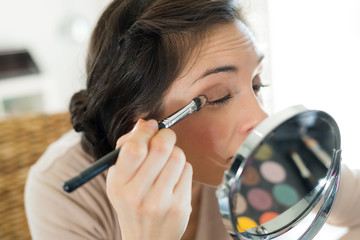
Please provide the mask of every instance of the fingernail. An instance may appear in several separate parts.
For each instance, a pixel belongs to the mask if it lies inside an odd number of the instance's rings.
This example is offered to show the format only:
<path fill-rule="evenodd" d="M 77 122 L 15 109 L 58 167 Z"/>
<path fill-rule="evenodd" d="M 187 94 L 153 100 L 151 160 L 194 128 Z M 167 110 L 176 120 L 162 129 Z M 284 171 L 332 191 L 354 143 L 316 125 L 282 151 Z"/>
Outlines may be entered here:
<path fill-rule="evenodd" d="M 140 124 L 144 122 L 144 120 L 140 118 L 137 122 L 134 127 L 131 131 L 132 134 L 136 129 L 137 129 Z"/>
<path fill-rule="evenodd" d="M 155 130 L 158 130 L 158 123 L 154 120 L 150 120 L 146 122 L 147 125 L 151 127 Z"/>

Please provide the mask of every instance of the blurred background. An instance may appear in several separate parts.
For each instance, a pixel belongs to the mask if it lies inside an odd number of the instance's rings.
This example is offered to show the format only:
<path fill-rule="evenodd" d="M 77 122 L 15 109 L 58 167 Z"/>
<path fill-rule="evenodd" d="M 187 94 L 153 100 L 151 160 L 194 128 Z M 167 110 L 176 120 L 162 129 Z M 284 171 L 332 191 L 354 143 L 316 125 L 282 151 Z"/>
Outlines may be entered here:
<path fill-rule="evenodd" d="M 66 110 L 71 95 L 83 85 L 85 80 L 84 71 L 87 43 L 93 27 L 107 1 L 101 0 L 32 0 L 28 1 L 22 0 L 6 1 L 0 0 L 0 50 L 3 54 L 3 59 L 0 63 L 0 73 L 7 65 L 8 73 L 0 75 L 0 116 L 4 116 L 28 112 L 57 112 Z M 31 64 L 20 54 L 12 58 L 4 56 L 18 52 L 29 52 L 33 62 L 38 69 L 38 73 L 27 75 L 24 71 Z M 16 76 L 17 69 L 20 76 Z"/>
<path fill-rule="evenodd" d="M 263 83 L 272 85 L 263 91 L 265 107 L 270 114 L 296 104 L 302 104 L 311 109 L 319 109 L 330 113 L 338 123 L 342 134 L 343 161 L 353 168 L 360 168 L 360 158 L 357 152 L 358 141 L 356 137 L 360 135 L 359 121 L 360 85 L 359 77 L 360 33 L 360 1 L 354 0 L 244 0 L 250 25 L 260 46 L 266 57 L 264 62 Z M 85 79 L 85 59 L 89 37 L 96 22 L 103 9 L 109 2 L 108 0 L 0 0 L 0 119 L 19 115 L 37 113 L 57 113 L 67 111 L 69 100 L 73 93 L 84 87 Z"/>

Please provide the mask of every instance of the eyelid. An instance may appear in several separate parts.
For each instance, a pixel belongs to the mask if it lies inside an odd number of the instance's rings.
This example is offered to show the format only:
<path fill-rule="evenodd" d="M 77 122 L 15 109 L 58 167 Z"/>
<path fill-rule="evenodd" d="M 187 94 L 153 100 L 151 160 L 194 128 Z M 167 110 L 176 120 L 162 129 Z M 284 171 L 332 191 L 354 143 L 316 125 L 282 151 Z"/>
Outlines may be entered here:
<path fill-rule="evenodd" d="M 218 105 L 227 103 L 233 96 L 231 94 L 227 94 L 227 95 L 221 98 L 215 100 L 209 101 L 208 99 L 207 104 L 208 105 Z"/>
<path fill-rule="evenodd" d="M 253 78 L 252 82 L 253 90 L 255 86 L 256 87 L 260 89 L 261 88 L 271 86 L 268 84 L 263 84 L 261 75 L 261 71 L 259 71 Z"/>
<path fill-rule="evenodd" d="M 256 84 L 252 86 L 253 92 L 257 95 L 258 95 L 261 89 L 262 88 L 270 86 L 270 84 L 265 84 L 259 83 L 261 84 Z"/>

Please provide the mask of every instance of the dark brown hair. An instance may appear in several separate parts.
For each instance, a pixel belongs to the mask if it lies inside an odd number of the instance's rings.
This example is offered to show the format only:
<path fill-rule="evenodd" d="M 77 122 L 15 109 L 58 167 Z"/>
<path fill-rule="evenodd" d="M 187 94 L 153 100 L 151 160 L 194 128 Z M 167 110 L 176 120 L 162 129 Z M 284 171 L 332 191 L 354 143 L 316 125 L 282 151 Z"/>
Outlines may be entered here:
<path fill-rule="evenodd" d="M 93 32 L 89 47 L 87 62 L 87 88 L 75 94 L 71 99 L 70 108 L 74 130 L 83 132 L 82 145 L 86 152 L 97 158 L 102 156 L 114 149 L 117 138 L 131 130 L 132 126 L 140 115 L 144 118 L 156 118 L 161 112 L 163 98 L 170 86 L 183 69 L 190 55 L 200 43 L 209 28 L 217 24 L 231 22 L 240 17 L 238 9 L 234 2 L 230 0 L 115 0 L 109 5 L 100 18 Z"/>

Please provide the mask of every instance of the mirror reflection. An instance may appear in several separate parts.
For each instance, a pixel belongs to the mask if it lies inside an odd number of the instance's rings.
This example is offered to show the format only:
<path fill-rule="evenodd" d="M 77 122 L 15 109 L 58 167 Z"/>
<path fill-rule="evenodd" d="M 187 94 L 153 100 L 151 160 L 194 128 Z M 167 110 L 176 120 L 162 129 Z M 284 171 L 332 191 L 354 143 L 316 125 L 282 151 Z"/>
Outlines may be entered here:
<path fill-rule="evenodd" d="M 313 206 L 314 202 L 324 187 L 324 180 L 332 161 L 332 153 L 338 148 L 339 143 L 333 128 L 333 121 L 320 112 L 310 111 L 298 115 L 285 122 L 271 132 L 250 156 L 241 165 L 238 172 L 240 177 L 232 201 L 232 213 L 236 221 L 236 230 L 240 233 L 269 234 L 296 222 L 303 213 Z"/>

